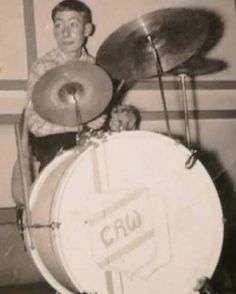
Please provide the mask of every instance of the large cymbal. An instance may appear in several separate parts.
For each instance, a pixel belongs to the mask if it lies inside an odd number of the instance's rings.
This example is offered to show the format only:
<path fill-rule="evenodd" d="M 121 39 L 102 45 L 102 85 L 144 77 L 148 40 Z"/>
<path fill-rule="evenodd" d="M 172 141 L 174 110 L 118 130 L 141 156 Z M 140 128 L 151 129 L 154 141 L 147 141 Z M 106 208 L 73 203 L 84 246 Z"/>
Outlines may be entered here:
<path fill-rule="evenodd" d="M 78 123 L 78 112 L 76 108 L 78 104 L 81 122 L 85 123 L 93 119 L 103 112 L 109 103 L 112 97 L 112 83 L 109 77 L 104 70 L 94 64 L 83 62 L 68 62 L 49 71 L 41 77 L 34 87 L 32 97 L 32 101 L 35 111 L 44 119 L 55 124 L 67 126 L 76 126 Z"/>
<path fill-rule="evenodd" d="M 158 54 L 163 72 L 171 70 L 188 59 L 202 46 L 208 35 L 209 29 L 209 20 L 212 15 L 210 12 L 199 9 L 173 8 L 154 11 L 140 17 L 128 23 L 123 25 L 109 36 L 100 47 L 97 54 L 97 63 L 107 71 L 114 79 L 131 80 L 135 80 L 152 77 L 157 75 L 156 64 L 151 44 L 147 36 L 151 36 L 153 43 Z"/>

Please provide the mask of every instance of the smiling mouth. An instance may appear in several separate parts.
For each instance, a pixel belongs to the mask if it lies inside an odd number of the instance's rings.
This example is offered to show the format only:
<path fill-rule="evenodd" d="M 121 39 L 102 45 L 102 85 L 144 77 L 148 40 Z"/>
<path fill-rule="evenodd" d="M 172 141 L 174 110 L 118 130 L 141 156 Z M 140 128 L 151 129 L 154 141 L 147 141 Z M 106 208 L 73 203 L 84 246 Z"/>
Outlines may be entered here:
<path fill-rule="evenodd" d="M 75 42 L 71 41 L 65 41 L 64 40 L 63 45 L 71 45 Z"/>

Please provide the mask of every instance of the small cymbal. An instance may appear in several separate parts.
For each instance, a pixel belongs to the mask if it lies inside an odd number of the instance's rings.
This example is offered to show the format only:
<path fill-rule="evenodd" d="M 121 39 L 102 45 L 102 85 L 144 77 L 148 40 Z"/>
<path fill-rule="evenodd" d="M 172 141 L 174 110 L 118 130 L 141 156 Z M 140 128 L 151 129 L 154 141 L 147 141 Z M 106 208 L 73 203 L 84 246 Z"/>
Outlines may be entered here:
<path fill-rule="evenodd" d="M 185 74 L 189 76 L 197 76 L 210 74 L 218 72 L 223 70 L 227 67 L 227 63 L 222 60 L 204 57 L 202 56 L 196 55 L 191 58 L 182 64 L 178 66 L 169 72 L 170 73 L 176 75 Z"/>
<path fill-rule="evenodd" d="M 112 83 L 109 77 L 103 69 L 93 64 L 85 62 L 68 62 L 49 71 L 41 77 L 34 87 L 32 95 L 32 101 L 35 111 L 44 119 L 52 123 L 65 126 L 74 126 L 78 125 L 78 115 L 77 106 L 78 106 L 81 122 L 82 124 L 92 120 L 104 111 L 108 105 L 112 97 Z"/>
<path fill-rule="evenodd" d="M 150 37 L 157 53 L 159 57 L 162 72 L 167 72 L 187 60 L 202 46 L 208 35 L 209 29 L 209 20 L 212 16 L 210 12 L 199 9 L 175 8 L 155 11 L 142 16 L 135 20 L 123 25 L 109 36 L 100 47 L 97 54 L 97 63 L 107 71 L 113 79 L 131 80 L 135 80 L 157 76 L 157 71 L 155 59 L 153 52 L 153 47 L 150 41 Z"/>

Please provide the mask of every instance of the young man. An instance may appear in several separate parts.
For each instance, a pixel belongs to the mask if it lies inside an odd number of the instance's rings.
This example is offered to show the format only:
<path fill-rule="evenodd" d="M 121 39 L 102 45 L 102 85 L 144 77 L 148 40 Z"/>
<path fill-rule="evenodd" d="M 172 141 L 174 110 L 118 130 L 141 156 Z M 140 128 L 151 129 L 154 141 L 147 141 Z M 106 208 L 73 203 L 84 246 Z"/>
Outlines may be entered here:
<path fill-rule="evenodd" d="M 75 0 L 65 0 L 56 5 L 52 11 L 51 16 L 53 21 L 54 31 L 54 36 L 57 43 L 58 47 L 52 50 L 35 62 L 29 76 L 28 85 L 28 94 L 29 102 L 26 108 L 25 115 L 26 123 L 30 132 L 30 139 L 33 153 L 40 163 L 40 170 L 50 161 L 53 159 L 59 150 L 72 148 L 76 143 L 77 127 L 70 127 L 53 124 L 45 120 L 34 111 L 31 100 L 33 89 L 38 80 L 48 71 L 69 61 L 79 61 L 95 63 L 95 59 L 90 55 L 88 53 L 85 47 L 86 40 L 92 33 L 94 28 L 92 22 L 91 11 L 83 2 Z M 97 129 L 101 128 L 105 122 L 106 116 L 104 115 L 88 124 L 90 128 Z"/>
<path fill-rule="evenodd" d="M 87 39 L 93 32 L 94 28 L 92 22 L 91 10 L 81 1 L 73 0 L 65 0 L 56 5 L 53 9 L 51 15 L 53 21 L 54 31 L 54 36 L 58 46 L 46 54 L 35 62 L 29 75 L 28 84 L 28 102 L 24 111 L 22 133 L 22 140 L 25 176 L 29 187 L 35 179 L 35 173 L 32 164 L 31 148 L 33 154 L 40 163 L 39 171 L 52 160 L 61 149 L 68 149 L 73 147 L 76 143 L 77 127 L 69 127 L 52 124 L 41 117 L 35 112 L 31 100 L 32 92 L 37 81 L 48 71 L 69 61 L 79 61 L 95 63 L 95 59 L 86 51 L 85 44 Z M 118 106 L 111 112 L 108 125 L 111 131 L 115 131 L 122 129 L 133 129 L 137 128 L 138 120 L 135 113 L 131 113 L 130 108 Z M 22 203 L 23 194 L 18 161 L 13 168 L 12 183 L 12 193 L 16 203 Z M 88 124 L 89 128 L 98 129 L 103 126 L 106 119 L 106 114 Z"/>

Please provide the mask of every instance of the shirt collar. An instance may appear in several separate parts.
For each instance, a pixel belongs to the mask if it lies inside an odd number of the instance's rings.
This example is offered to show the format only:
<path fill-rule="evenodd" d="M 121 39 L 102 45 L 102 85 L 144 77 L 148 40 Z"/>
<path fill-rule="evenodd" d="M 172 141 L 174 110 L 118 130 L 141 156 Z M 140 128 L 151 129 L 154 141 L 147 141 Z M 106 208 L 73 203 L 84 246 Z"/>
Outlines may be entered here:
<path fill-rule="evenodd" d="M 63 61 L 66 62 L 70 61 L 66 55 L 66 54 L 61 51 L 59 47 L 58 50 L 58 51 L 61 56 Z M 81 53 L 80 57 L 75 60 L 79 61 L 80 59 L 84 59 L 83 58 L 87 53 L 86 49 L 83 47 L 82 46 Z"/>

